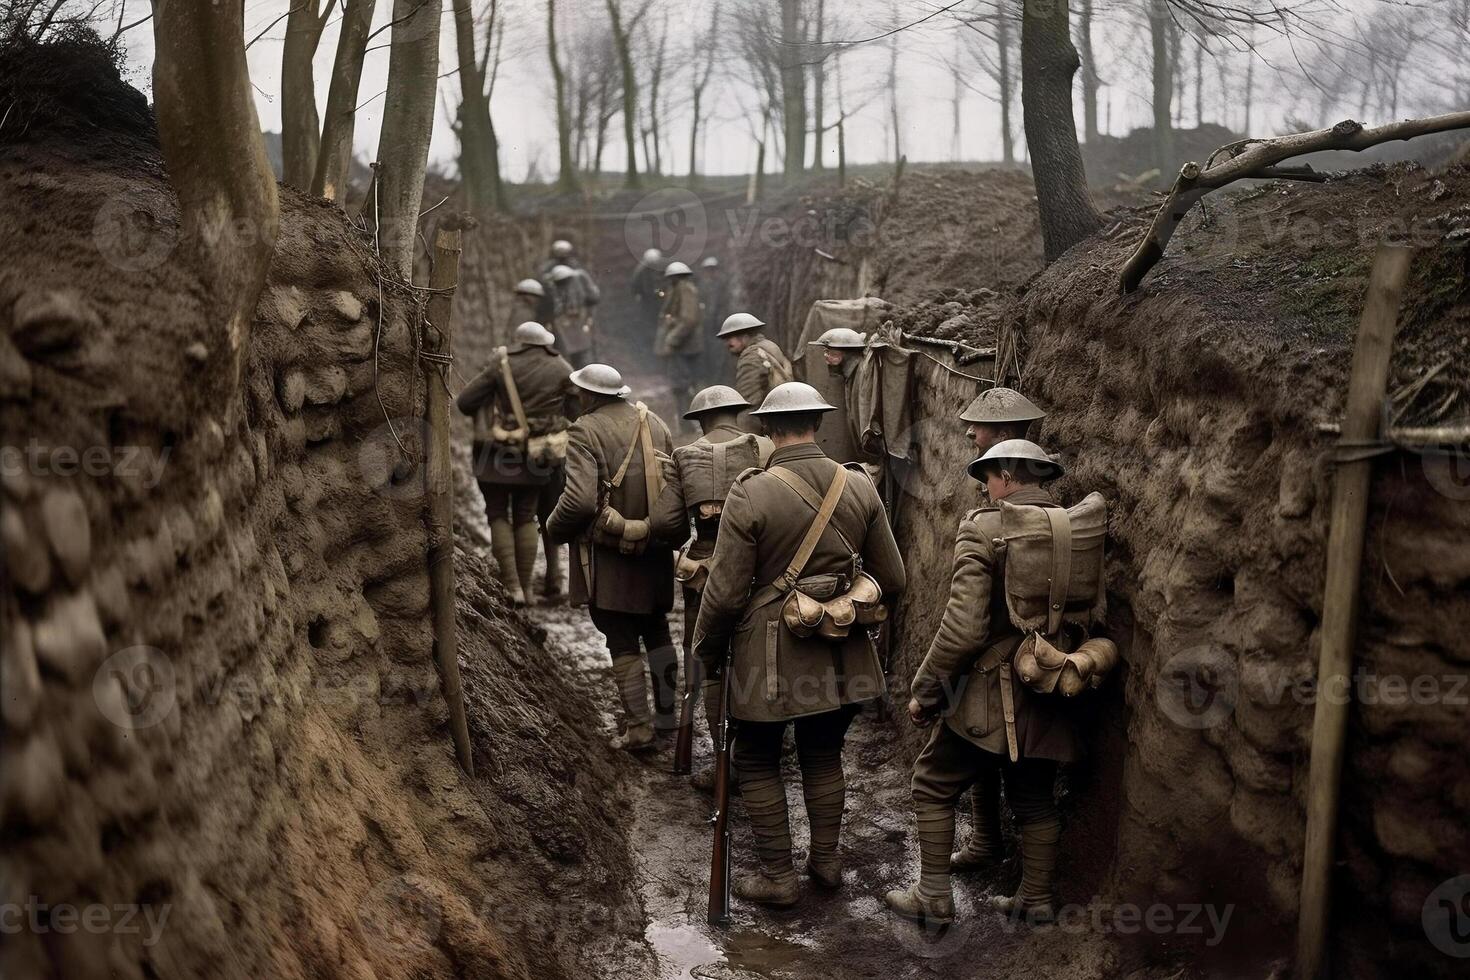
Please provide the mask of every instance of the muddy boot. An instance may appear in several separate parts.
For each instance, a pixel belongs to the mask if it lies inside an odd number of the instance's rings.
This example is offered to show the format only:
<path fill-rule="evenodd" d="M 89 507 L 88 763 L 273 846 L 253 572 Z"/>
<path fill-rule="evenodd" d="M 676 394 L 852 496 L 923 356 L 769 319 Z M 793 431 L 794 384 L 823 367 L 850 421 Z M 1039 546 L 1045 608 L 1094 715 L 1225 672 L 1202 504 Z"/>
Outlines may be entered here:
<path fill-rule="evenodd" d="M 840 829 L 845 797 L 845 779 L 841 762 L 840 748 L 820 751 L 799 749 L 803 795 L 808 817 L 810 842 L 807 870 L 812 878 L 827 889 L 840 888 L 842 881 L 842 868 L 839 846 Z"/>
<path fill-rule="evenodd" d="M 543 549 L 546 557 L 546 571 L 541 592 L 542 596 L 548 599 L 555 599 L 563 595 L 561 556 L 563 552 L 562 546 L 552 542 L 549 536 L 542 534 Z"/>
<path fill-rule="evenodd" d="M 1054 888 L 1056 865 L 1059 850 L 1060 822 L 1055 816 L 1048 819 L 1023 824 L 1021 828 L 1021 853 L 1022 877 L 1016 896 L 996 896 L 988 900 L 989 907 L 1010 917 L 1023 918 L 1031 924 L 1041 924 L 1055 921 L 1056 903 Z"/>
<path fill-rule="evenodd" d="M 653 723 L 655 731 L 660 737 L 672 735 L 676 731 L 678 723 L 678 679 L 679 655 L 673 646 L 661 646 L 649 651 L 647 657 L 649 670 L 652 680 L 655 711 Z"/>
<path fill-rule="evenodd" d="M 951 857 L 951 870 L 956 873 L 974 872 L 993 868 L 1001 863 L 1003 856 L 1000 810 L 1000 780 L 993 776 L 980 778 L 972 788 L 972 832 L 963 848 Z"/>
<path fill-rule="evenodd" d="M 842 863 L 839 855 L 833 854 L 824 856 L 813 853 L 809 853 L 805 869 L 808 876 L 815 884 L 827 890 L 837 890 L 843 885 L 842 872 Z"/>
<path fill-rule="evenodd" d="M 528 605 L 534 602 L 532 586 L 539 534 L 535 523 L 531 522 L 514 526 L 514 537 L 517 574 L 523 593 Z"/>
<path fill-rule="evenodd" d="M 613 669 L 625 715 L 625 732 L 611 741 L 612 748 L 628 751 L 641 751 L 653 748 L 655 741 L 648 704 L 646 680 L 642 656 L 634 654 L 616 656 L 613 661 Z"/>
<path fill-rule="evenodd" d="M 737 879 L 732 886 L 732 893 L 741 900 L 777 908 L 790 908 L 800 900 L 799 882 L 793 870 L 787 870 L 773 874 L 764 871 Z"/>
<path fill-rule="evenodd" d="M 913 921 L 924 927 L 947 926 L 954 921 L 954 904 L 952 895 L 931 897 L 924 894 L 919 884 L 905 889 L 890 890 L 884 897 L 885 904 L 896 914 L 903 918 Z"/>
<path fill-rule="evenodd" d="M 519 577 L 517 567 L 514 532 L 509 521 L 502 518 L 490 522 L 491 538 L 491 551 L 499 566 L 499 579 L 506 591 L 512 605 L 523 606 L 526 600 Z"/>

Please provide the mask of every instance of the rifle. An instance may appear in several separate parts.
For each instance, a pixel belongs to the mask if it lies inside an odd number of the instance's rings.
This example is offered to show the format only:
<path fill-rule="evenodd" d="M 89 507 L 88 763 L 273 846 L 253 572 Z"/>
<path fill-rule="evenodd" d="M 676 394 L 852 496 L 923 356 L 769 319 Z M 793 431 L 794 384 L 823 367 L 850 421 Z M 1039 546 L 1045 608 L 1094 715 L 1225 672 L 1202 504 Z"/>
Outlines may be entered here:
<path fill-rule="evenodd" d="M 730 715 L 731 711 L 730 690 L 732 669 L 731 658 L 727 655 L 721 671 L 722 701 L 718 730 L 714 735 L 716 750 L 714 796 L 715 810 L 712 820 L 714 829 L 709 888 L 707 921 L 710 925 L 723 928 L 730 924 L 731 874 L 731 837 L 729 821 L 731 728 Z"/>
<path fill-rule="evenodd" d="M 684 660 L 685 689 L 682 695 L 679 723 L 676 732 L 676 739 L 672 770 L 674 775 L 688 775 L 692 770 L 692 748 L 695 708 L 700 694 L 702 678 L 696 675 L 702 674 L 699 661 L 692 652 L 692 641 L 686 641 Z"/>

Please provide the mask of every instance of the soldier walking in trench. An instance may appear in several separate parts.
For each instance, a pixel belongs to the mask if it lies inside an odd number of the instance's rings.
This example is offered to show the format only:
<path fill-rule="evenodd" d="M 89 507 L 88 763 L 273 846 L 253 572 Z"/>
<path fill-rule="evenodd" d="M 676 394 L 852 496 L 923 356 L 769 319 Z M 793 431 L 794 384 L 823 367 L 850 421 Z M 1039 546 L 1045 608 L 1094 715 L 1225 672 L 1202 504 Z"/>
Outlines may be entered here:
<path fill-rule="evenodd" d="M 559 263 L 548 272 L 554 303 L 554 329 L 559 347 L 573 366 L 580 367 L 590 362 L 594 352 L 593 311 L 600 300 L 600 292 L 587 271 Z"/>
<path fill-rule="evenodd" d="M 631 392 L 615 369 L 605 364 L 592 364 L 571 373 L 571 380 L 580 390 L 583 411 L 571 428 L 566 467 L 566 485 L 546 525 L 553 541 L 573 543 L 570 580 L 572 602 L 587 605 L 592 622 L 606 639 L 625 715 L 626 731 L 612 744 L 627 750 L 646 750 L 655 744 L 654 721 L 662 735 L 673 730 L 678 664 L 666 616 L 673 606 L 673 557 L 671 548 L 651 539 L 650 512 L 662 489 L 662 465 L 673 445 L 666 424 L 640 402 L 631 405 L 625 398 Z M 656 719 L 649 714 L 647 677 L 640 640 L 653 678 Z"/>
<path fill-rule="evenodd" d="M 704 349 L 704 338 L 700 329 L 701 311 L 699 294 L 690 267 L 682 261 L 672 261 L 664 270 L 668 284 L 653 351 L 664 362 L 677 416 L 683 417 L 689 405 L 699 370 L 699 361 Z"/>
<path fill-rule="evenodd" d="M 568 439 L 569 419 L 577 417 L 577 390 L 570 380 L 572 369 L 553 347 L 554 336 L 539 323 L 527 322 L 516 327 L 513 346 L 498 348 L 489 366 L 472 379 L 456 400 L 457 408 L 474 419 L 473 464 L 484 499 L 491 532 L 491 549 L 500 567 L 500 579 L 514 605 L 528 602 L 536 553 L 538 504 L 546 489 L 559 487 Z M 555 546 L 547 546 L 548 586 L 552 582 Z"/>
<path fill-rule="evenodd" d="M 1087 630 L 1101 614 L 1104 583 L 1102 550 L 1107 518 L 1101 495 L 1091 493 L 1078 507 L 1063 510 L 1041 483 L 1063 476 L 1063 467 L 1033 442 L 1017 438 L 998 443 L 969 465 L 970 476 L 984 483 L 991 505 L 973 510 L 960 520 L 949 599 L 937 634 L 912 683 L 908 712 L 914 724 L 934 730 L 915 764 L 912 787 L 918 830 L 921 870 L 917 885 L 888 892 L 884 901 L 897 914 L 929 926 L 945 925 L 955 917 L 950 878 L 956 801 L 971 783 L 1003 788 L 1020 827 L 1022 876 L 1016 895 L 991 898 L 993 909 L 1038 923 L 1053 920 L 1060 821 L 1053 791 L 1058 765 L 1078 758 L 1079 738 L 1071 707 L 1064 699 L 1098 684 L 1116 662 L 1116 647 L 1106 639 L 1088 639 Z M 993 827 L 979 827 L 986 861 L 1000 860 L 998 813 Z"/>
<path fill-rule="evenodd" d="M 810 385 L 794 381 L 777 386 L 753 414 L 764 422 L 775 447 L 764 468 L 742 472 L 727 495 L 695 631 L 695 651 L 708 677 L 730 669 L 728 714 L 737 721 L 732 756 L 755 841 L 761 872 L 736 884 L 733 893 L 746 900 L 784 908 L 800 899 L 780 765 L 786 724 L 793 722 L 811 835 L 806 870 L 817 886 L 836 889 L 842 882 L 838 842 L 845 792 L 841 753 L 848 727 L 861 703 L 879 697 L 885 688 L 882 669 L 866 628 L 880 607 L 881 594 L 900 594 L 906 582 L 903 564 L 876 489 L 866 477 L 826 458 L 813 440 L 823 412 L 832 410 Z"/>
<path fill-rule="evenodd" d="M 748 468 L 764 466 L 773 446 L 768 438 L 744 432 L 739 423 L 739 412 L 750 407 L 735 389 L 720 384 L 702 390 L 694 396 L 685 417 L 698 423 L 704 435 L 689 445 L 676 448 L 665 468 L 665 486 L 652 516 L 654 537 L 676 547 L 686 545 L 677 557 L 675 576 L 682 586 L 684 603 L 683 643 L 685 671 L 683 701 L 701 697 L 712 738 L 719 725 L 721 686 L 717 680 L 705 679 L 692 654 L 693 637 L 710 560 L 714 552 L 724 504 L 735 478 Z M 702 771 L 693 781 L 699 789 L 712 789 L 712 773 Z M 693 718 L 681 717 L 680 740 L 690 736 L 681 729 Z"/>
<path fill-rule="evenodd" d="M 735 387 L 751 405 L 761 405 L 770 391 L 794 378 L 792 366 L 779 346 L 762 334 L 766 324 L 750 313 L 736 313 L 726 318 L 717 336 L 725 341 L 727 349 L 736 359 Z M 759 431 L 758 423 L 750 412 L 744 423 L 748 431 Z"/>

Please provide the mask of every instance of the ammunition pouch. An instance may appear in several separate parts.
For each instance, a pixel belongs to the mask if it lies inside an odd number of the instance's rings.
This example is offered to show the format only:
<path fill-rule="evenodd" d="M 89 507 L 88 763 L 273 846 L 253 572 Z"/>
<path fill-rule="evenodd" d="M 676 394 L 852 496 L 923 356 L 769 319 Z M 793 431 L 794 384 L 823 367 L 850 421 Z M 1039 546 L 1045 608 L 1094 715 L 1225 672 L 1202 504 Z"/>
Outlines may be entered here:
<path fill-rule="evenodd" d="M 490 441 L 503 446 L 517 446 L 526 442 L 529 436 L 529 429 L 519 426 L 513 429 L 508 429 L 503 426 L 498 415 L 491 422 L 489 431 Z"/>
<path fill-rule="evenodd" d="M 593 531 L 594 543 L 603 547 L 616 548 L 621 554 L 635 556 L 643 554 L 649 543 L 651 529 L 650 522 L 645 519 L 626 519 L 612 506 L 605 506 L 596 519 Z"/>
<path fill-rule="evenodd" d="M 709 559 L 692 559 L 686 553 L 681 551 L 676 557 L 675 578 L 683 587 L 696 592 L 702 592 L 708 579 L 708 565 Z"/>
<path fill-rule="evenodd" d="M 781 606 L 781 619 L 788 630 L 798 637 L 806 638 L 815 635 L 831 640 L 846 639 L 854 624 L 867 625 L 879 623 L 887 618 L 887 609 L 881 604 L 882 592 L 876 580 L 865 572 L 859 572 L 849 581 L 846 575 L 829 574 L 799 579 L 788 593 Z"/>
<path fill-rule="evenodd" d="M 530 437 L 526 444 L 527 455 L 530 460 L 543 465 L 562 465 L 566 459 L 570 438 L 570 430 L 563 430 Z"/>
<path fill-rule="evenodd" d="M 1118 651 L 1115 642 L 1100 637 L 1087 639 L 1069 653 L 1062 648 L 1068 646 L 1065 633 L 1059 636 L 1061 648 L 1043 634 L 1032 630 L 1023 639 L 1012 658 L 1014 673 L 1022 684 L 1038 694 L 1057 693 L 1067 698 L 1099 686 L 1118 661 Z"/>

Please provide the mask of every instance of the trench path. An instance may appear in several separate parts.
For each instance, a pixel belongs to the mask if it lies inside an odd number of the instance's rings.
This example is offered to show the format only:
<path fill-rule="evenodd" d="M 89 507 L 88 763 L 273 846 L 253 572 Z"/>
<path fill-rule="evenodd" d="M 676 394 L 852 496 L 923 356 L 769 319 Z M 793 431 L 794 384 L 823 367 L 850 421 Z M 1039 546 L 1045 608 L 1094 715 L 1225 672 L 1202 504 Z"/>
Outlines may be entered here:
<path fill-rule="evenodd" d="M 711 839 L 711 798 L 671 772 L 673 737 L 660 738 L 659 749 L 636 763 L 630 832 L 646 921 L 642 949 L 587 966 L 607 980 L 780 978 L 1099 977 L 1110 975 L 1096 937 L 1029 930 L 976 907 L 982 896 L 1010 888 L 1018 877 L 1013 859 L 997 872 L 956 880 L 957 924 L 938 936 L 889 914 L 881 899 L 885 890 L 915 881 L 918 861 L 905 765 L 894 725 L 870 704 L 854 722 L 844 755 L 848 789 L 842 833 L 844 884 L 836 893 L 813 888 L 802 875 L 802 901 L 791 911 L 770 910 L 732 899 L 732 925 L 721 931 L 705 923 Z M 607 650 L 583 609 L 561 604 L 532 607 L 527 614 L 547 630 L 547 644 L 594 683 L 609 738 L 617 728 L 614 687 Z M 790 733 L 784 767 L 798 869 L 802 867 L 808 834 Z M 732 813 L 735 876 L 753 871 L 752 847 L 744 809 L 736 796 Z M 709 769 L 713 761 L 701 710 L 696 726 L 694 768 Z M 669 615 L 676 645 L 682 631 L 682 609 Z M 647 972 L 650 952 L 657 970 Z M 961 817 L 960 838 L 968 831 Z"/>

